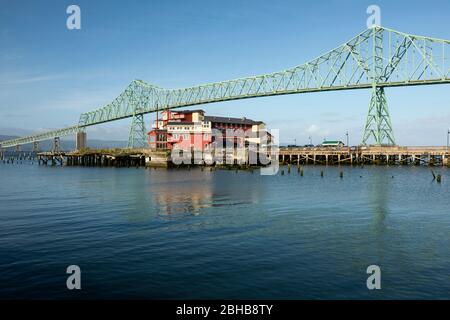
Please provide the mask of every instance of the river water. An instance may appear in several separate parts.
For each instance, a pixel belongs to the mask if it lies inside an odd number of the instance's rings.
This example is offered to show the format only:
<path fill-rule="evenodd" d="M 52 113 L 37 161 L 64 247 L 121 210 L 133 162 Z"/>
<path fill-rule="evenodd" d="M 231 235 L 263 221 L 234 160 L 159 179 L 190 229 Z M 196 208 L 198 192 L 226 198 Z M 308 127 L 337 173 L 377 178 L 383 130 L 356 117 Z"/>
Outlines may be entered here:
<path fill-rule="evenodd" d="M 434 172 L 442 174 L 442 183 L 433 182 L 430 169 L 425 167 L 334 167 L 304 166 L 304 177 L 298 175 L 296 167 L 283 175 L 261 176 L 258 172 L 218 170 L 214 171 L 117 168 L 47 167 L 25 162 L 21 164 L 0 164 L 0 298 L 75 299 L 132 298 L 155 299 L 235 299 L 389 299 L 450 298 L 450 169 L 436 167 Z M 82 290 L 66 289 L 66 267 L 77 264 L 81 269 Z M 368 290 L 366 267 L 377 264 L 381 269 L 381 290 Z"/>

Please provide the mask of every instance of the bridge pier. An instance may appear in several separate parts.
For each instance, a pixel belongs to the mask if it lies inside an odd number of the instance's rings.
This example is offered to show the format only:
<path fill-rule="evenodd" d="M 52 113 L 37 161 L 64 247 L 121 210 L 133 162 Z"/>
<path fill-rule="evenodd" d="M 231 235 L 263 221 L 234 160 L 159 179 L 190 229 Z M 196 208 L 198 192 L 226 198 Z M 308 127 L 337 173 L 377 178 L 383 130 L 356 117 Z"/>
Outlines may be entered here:
<path fill-rule="evenodd" d="M 60 139 L 59 137 L 55 137 L 53 143 L 53 150 L 52 148 L 53 153 L 59 153 L 60 151 Z"/>
<path fill-rule="evenodd" d="M 78 132 L 77 131 L 76 138 L 76 149 L 77 151 L 85 149 L 87 145 L 87 136 L 86 132 L 82 131 Z"/>
<path fill-rule="evenodd" d="M 39 143 L 38 141 L 34 141 L 33 144 L 32 151 L 36 153 L 39 152 Z"/>

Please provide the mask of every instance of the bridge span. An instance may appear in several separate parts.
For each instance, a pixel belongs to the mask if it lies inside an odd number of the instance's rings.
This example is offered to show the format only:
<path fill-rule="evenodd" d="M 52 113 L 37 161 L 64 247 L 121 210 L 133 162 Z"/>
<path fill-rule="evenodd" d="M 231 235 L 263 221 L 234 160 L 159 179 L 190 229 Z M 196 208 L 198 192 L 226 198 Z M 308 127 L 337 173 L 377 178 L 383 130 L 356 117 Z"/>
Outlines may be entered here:
<path fill-rule="evenodd" d="M 0 148 L 12 147 L 84 132 L 87 127 L 127 118 L 132 118 L 128 144 L 128 148 L 145 146 L 146 134 L 144 115 L 166 109 L 171 109 L 233 100 L 281 95 L 342 90 L 369 89 L 372 91 L 369 107 L 362 137 L 362 145 L 396 145 L 385 92 L 385 88 L 403 86 L 442 84 L 450 84 L 450 40 L 446 40 L 404 33 L 379 26 L 375 26 L 362 32 L 340 46 L 301 65 L 278 72 L 226 81 L 178 89 L 165 89 L 136 79 L 112 102 L 95 110 L 81 114 L 77 124 L 69 127 L 11 140 L 0 142 Z"/>

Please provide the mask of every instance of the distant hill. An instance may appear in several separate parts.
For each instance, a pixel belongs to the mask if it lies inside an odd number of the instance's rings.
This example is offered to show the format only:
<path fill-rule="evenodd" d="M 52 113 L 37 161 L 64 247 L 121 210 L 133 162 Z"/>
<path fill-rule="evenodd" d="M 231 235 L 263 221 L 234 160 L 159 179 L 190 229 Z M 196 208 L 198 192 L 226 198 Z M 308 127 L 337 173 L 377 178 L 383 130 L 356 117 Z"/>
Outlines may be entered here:
<path fill-rule="evenodd" d="M 127 146 L 127 141 L 115 141 L 88 139 L 87 143 L 87 147 L 92 148 L 123 148 Z M 75 149 L 75 140 L 65 140 L 61 139 L 61 144 L 60 149 L 66 151 Z M 43 141 L 39 142 L 39 147 L 40 151 L 49 151 L 53 148 L 53 143 L 52 139 L 47 141 Z M 14 136 L 0 135 L 0 141 L 8 140 L 18 138 L 18 136 Z M 32 144 L 22 145 L 21 148 L 22 151 L 32 151 Z"/>

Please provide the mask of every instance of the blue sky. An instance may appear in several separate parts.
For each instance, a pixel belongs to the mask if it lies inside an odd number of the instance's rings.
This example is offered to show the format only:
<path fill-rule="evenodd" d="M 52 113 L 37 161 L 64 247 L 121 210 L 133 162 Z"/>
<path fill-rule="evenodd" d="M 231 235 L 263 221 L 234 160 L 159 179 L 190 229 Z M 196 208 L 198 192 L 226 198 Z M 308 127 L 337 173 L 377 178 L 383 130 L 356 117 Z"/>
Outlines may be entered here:
<path fill-rule="evenodd" d="M 450 3 L 446 1 L 373 1 L 356 0 L 336 1 L 211 1 L 102 1 L 60 0 L 48 1 L 0 0 L 0 134 L 26 134 L 46 129 L 63 127 L 77 123 L 80 113 L 100 107 L 113 99 L 134 79 L 141 79 L 166 88 L 175 88 L 266 73 L 301 64 L 341 44 L 366 28 L 366 9 L 371 3 L 381 6 L 382 25 L 410 33 L 450 39 Z M 280 128 L 280 140 L 285 143 L 308 143 L 308 136 L 312 136 L 314 144 L 326 139 L 344 139 L 348 129 L 352 145 L 360 142 L 371 91 L 359 90 L 284 96 L 244 100 L 202 106 L 207 113 L 214 115 L 244 116 L 264 121 L 272 128 Z M 386 89 L 397 143 L 404 145 L 445 145 L 447 130 L 450 126 L 449 86 L 418 87 Z M 88 137 L 127 140 L 129 119 L 88 129 Z M 82 30 L 68 30 L 66 26 L 66 7 L 75 3 L 81 7 Z M 154 115 L 147 115 L 146 120 L 148 125 Z"/>

